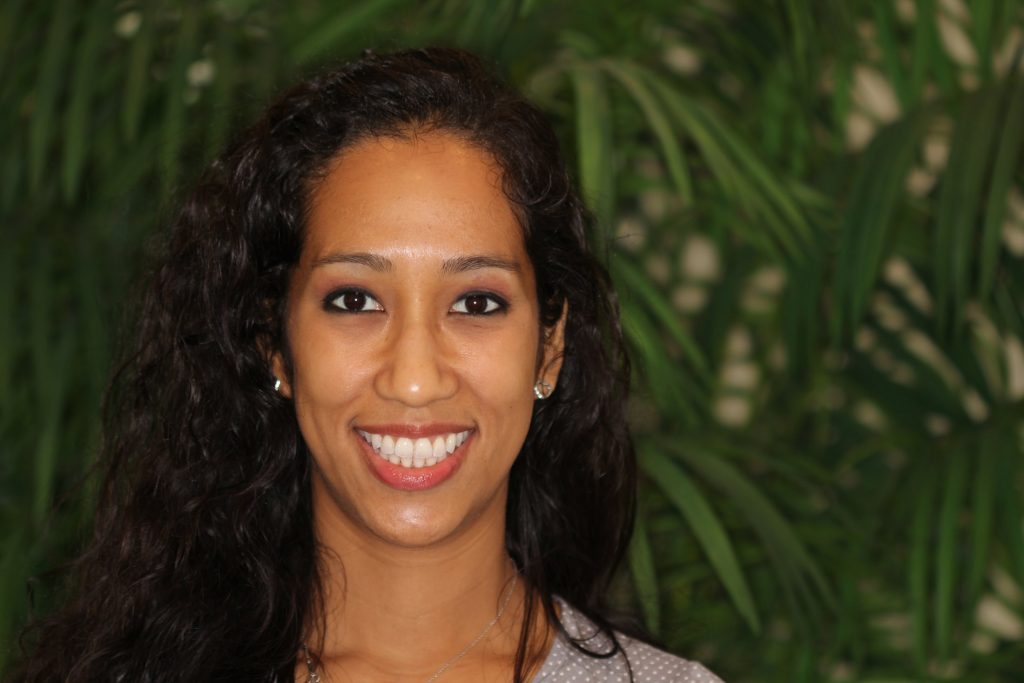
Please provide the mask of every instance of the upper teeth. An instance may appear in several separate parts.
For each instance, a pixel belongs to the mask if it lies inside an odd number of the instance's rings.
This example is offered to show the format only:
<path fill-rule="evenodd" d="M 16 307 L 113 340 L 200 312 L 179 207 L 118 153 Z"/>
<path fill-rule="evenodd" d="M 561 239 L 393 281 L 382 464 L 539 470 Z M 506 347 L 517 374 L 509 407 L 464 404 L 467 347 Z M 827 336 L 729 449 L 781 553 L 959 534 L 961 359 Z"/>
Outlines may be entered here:
<path fill-rule="evenodd" d="M 358 430 L 359 434 L 373 449 L 376 453 L 393 464 L 409 467 L 421 467 L 434 465 L 444 459 L 463 443 L 470 433 L 469 431 L 439 435 L 433 438 L 418 438 L 396 437 L 386 434 L 379 434 Z"/>

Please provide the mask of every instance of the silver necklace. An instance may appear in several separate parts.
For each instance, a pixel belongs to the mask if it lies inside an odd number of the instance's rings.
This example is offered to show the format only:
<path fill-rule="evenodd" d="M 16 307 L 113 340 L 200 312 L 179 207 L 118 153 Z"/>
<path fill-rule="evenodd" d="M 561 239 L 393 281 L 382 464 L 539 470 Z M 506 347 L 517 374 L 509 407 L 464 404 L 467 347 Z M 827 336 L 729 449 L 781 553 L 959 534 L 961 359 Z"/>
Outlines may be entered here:
<path fill-rule="evenodd" d="M 517 582 L 518 575 L 515 575 L 495 616 L 472 641 L 457 654 L 444 663 L 425 683 L 434 683 L 438 678 L 476 646 L 500 620 L 508 605 Z M 303 643 L 302 647 L 308 672 L 308 683 L 322 683 L 321 678 L 316 668 L 307 644 Z"/>

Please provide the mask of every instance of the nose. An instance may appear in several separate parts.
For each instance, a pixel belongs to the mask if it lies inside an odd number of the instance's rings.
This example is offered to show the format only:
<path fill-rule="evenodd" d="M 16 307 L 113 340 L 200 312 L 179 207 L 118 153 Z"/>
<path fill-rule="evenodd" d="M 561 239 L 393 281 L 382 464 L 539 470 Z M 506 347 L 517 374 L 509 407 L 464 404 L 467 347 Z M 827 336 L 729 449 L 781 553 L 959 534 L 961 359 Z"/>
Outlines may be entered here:
<path fill-rule="evenodd" d="M 395 319 L 389 330 L 383 353 L 384 357 L 374 381 L 374 387 L 378 394 L 385 398 L 398 401 L 410 407 L 420 407 L 453 396 L 457 389 L 458 379 L 450 361 L 450 354 L 438 325 L 423 315 L 410 315 L 400 319 Z"/>

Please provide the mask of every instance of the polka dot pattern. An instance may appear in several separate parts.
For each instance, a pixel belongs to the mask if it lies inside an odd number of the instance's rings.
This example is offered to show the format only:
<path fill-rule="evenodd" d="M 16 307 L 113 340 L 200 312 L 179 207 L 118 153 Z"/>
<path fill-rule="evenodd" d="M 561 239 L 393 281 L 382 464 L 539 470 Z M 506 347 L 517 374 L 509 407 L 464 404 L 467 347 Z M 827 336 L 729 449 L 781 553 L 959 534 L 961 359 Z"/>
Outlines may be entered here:
<path fill-rule="evenodd" d="M 578 651 L 560 633 L 533 683 L 626 683 L 630 680 L 625 661 L 621 655 L 603 659 L 589 656 Z M 617 633 L 617 637 L 625 650 L 632 670 L 634 683 L 724 683 L 721 679 L 702 666 Z M 589 649 L 601 652 L 611 650 L 611 640 L 601 634 L 592 622 L 561 599 L 557 599 L 562 622 L 568 634 L 577 639 L 585 639 L 581 644 Z"/>

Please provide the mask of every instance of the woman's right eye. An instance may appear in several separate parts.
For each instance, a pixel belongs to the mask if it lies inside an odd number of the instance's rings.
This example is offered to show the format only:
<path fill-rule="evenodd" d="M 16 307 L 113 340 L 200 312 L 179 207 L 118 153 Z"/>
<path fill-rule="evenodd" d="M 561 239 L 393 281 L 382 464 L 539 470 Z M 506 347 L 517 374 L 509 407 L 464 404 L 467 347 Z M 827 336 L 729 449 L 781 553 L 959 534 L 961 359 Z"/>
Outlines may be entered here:
<path fill-rule="evenodd" d="M 358 289 L 346 289 L 333 292 L 326 297 L 325 304 L 329 309 L 352 313 L 364 313 L 384 310 L 377 300 L 366 291 Z"/>

